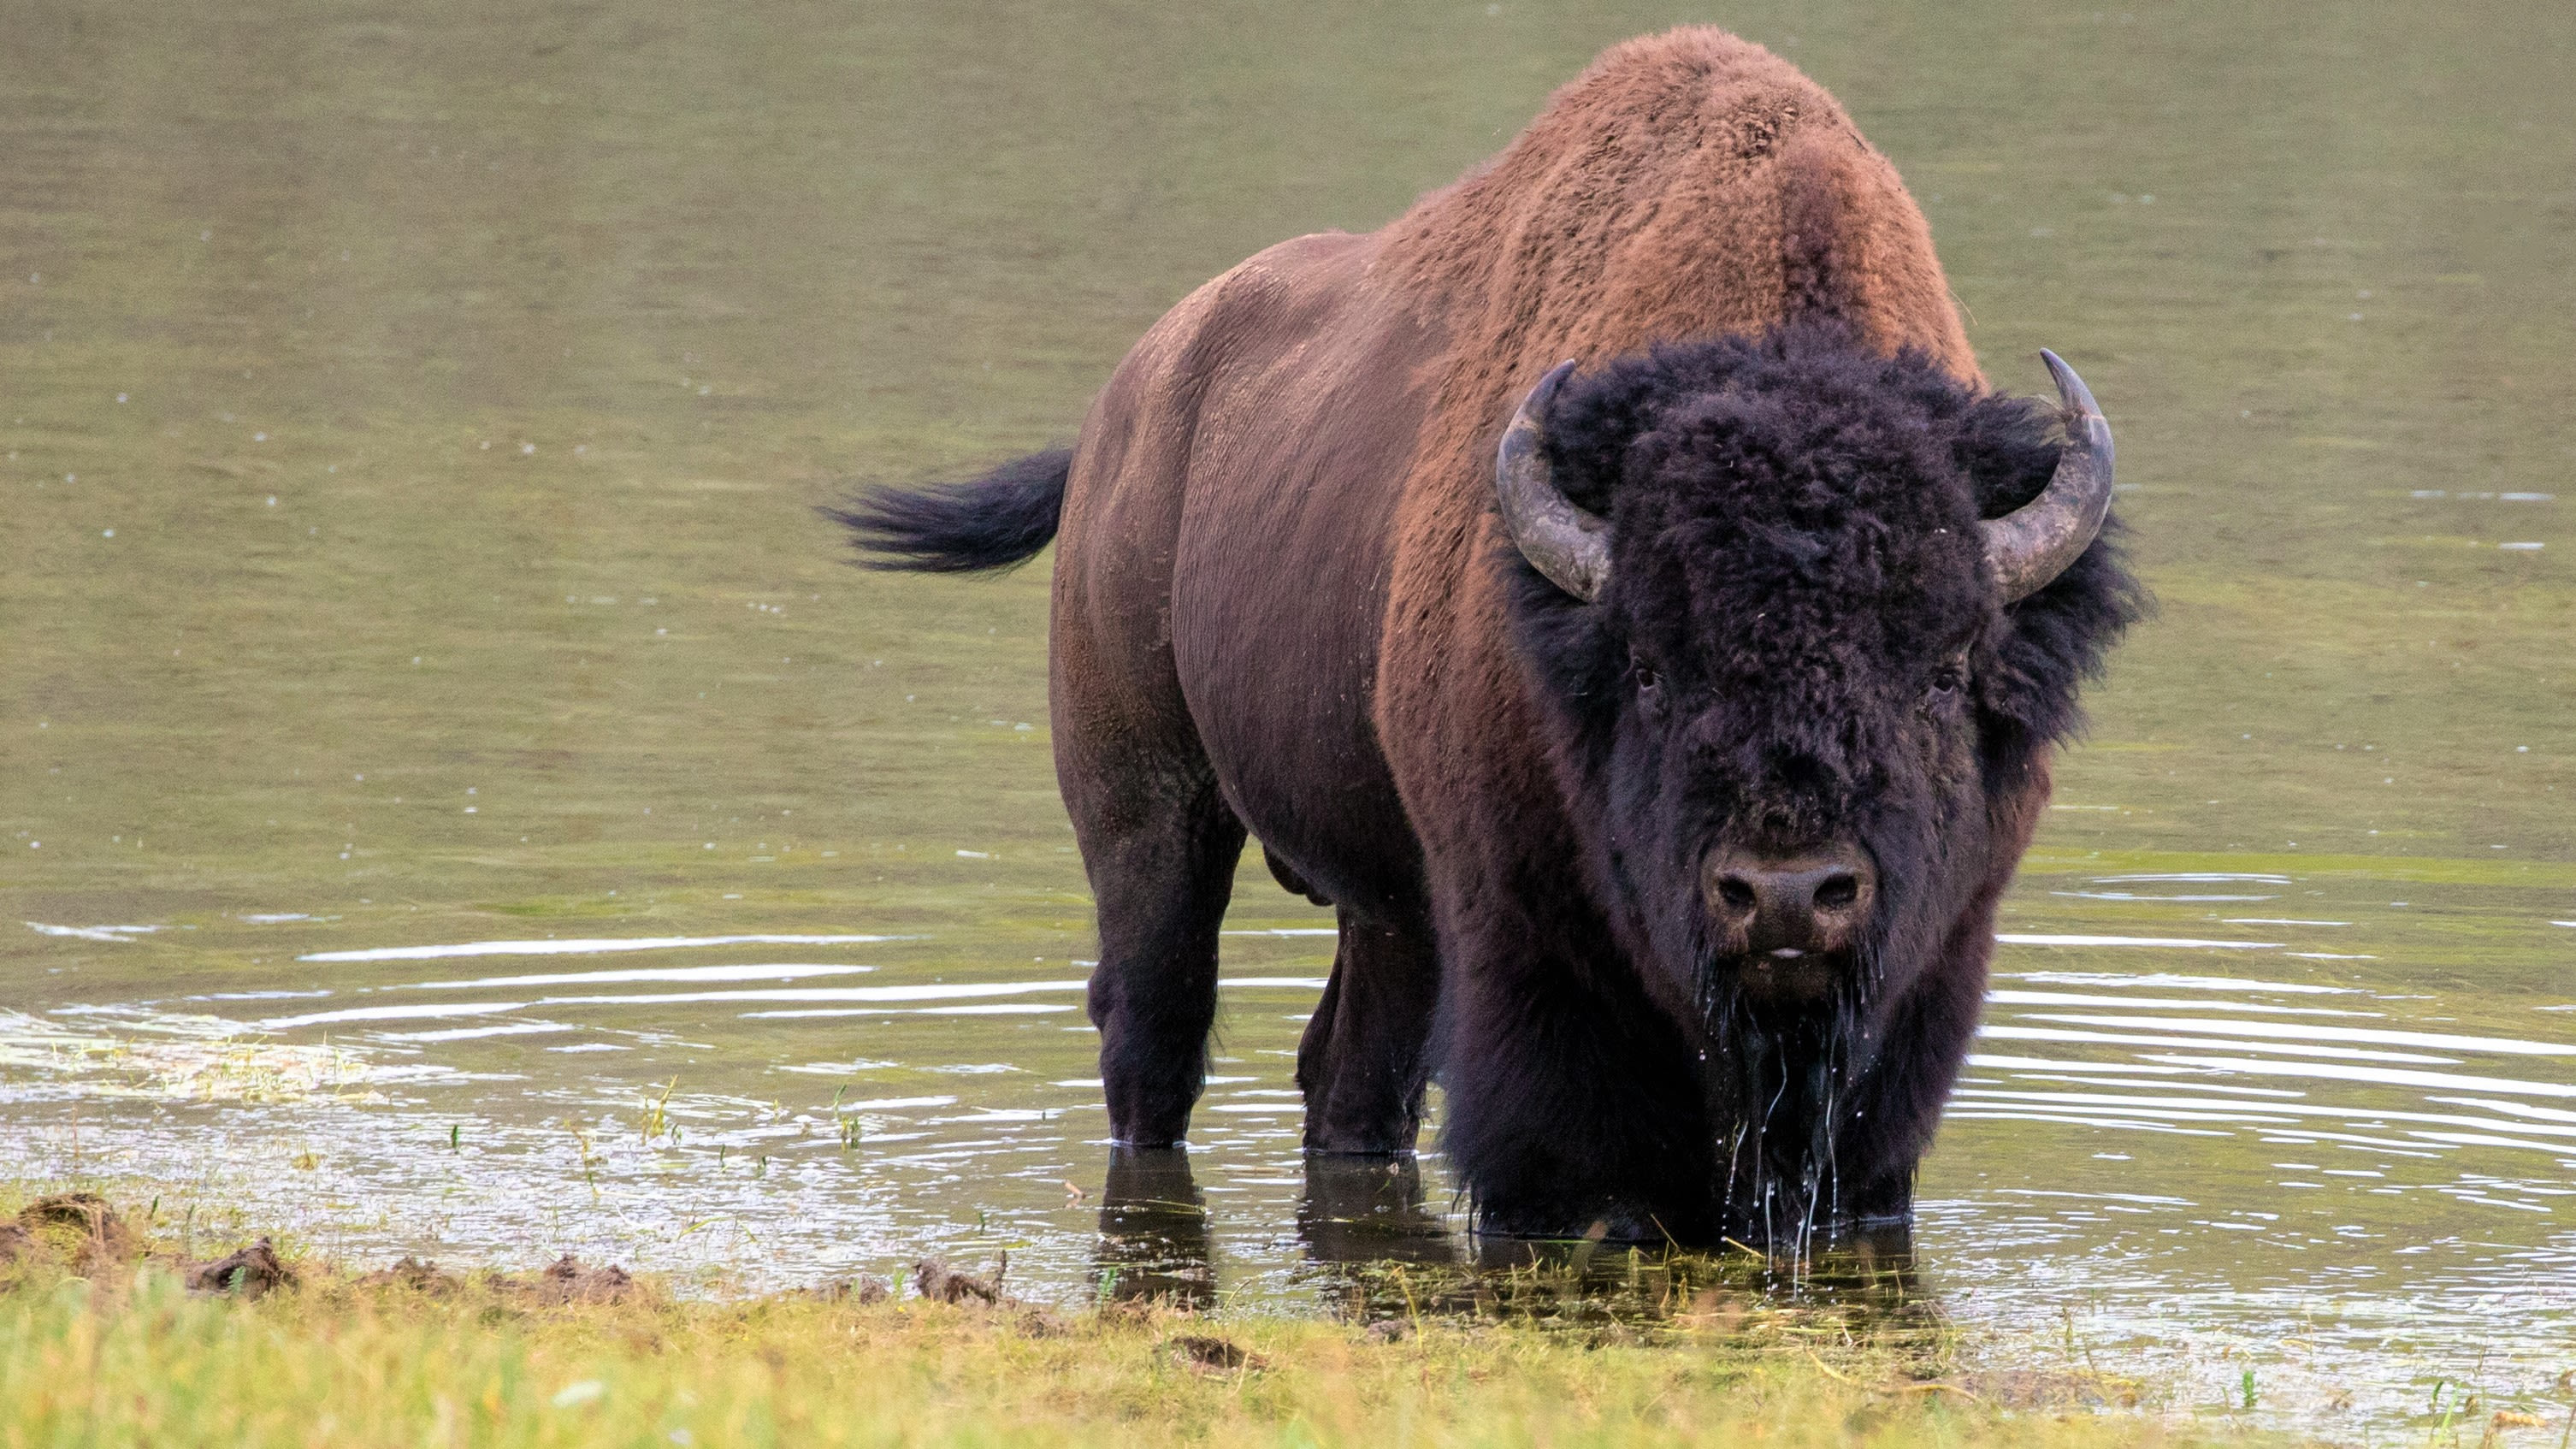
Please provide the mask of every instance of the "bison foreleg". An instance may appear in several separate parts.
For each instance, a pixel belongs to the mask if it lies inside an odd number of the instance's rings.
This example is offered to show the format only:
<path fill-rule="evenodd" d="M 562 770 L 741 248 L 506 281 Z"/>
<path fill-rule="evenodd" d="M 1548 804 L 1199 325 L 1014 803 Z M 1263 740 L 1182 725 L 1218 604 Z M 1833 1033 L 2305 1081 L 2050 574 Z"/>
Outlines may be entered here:
<path fill-rule="evenodd" d="M 1524 924 L 1476 922 L 1454 960 L 1441 1072 L 1446 1098 L 1445 1148 L 1476 1205 L 1479 1232 L 1504 1237 L 1578 1237 L 1593 1233 L 1626 1240 L 1715 1241 L 1710 1135 L 1690 1054 L 1671 1024 L 1635 993 L 1598 991 L 1583 981 L 1609 973 L 1547 958 L 1548 939 Z M 1587 942 L 1564 936 L 1553 942 L 1566 958 L 1580 955 Z"/>

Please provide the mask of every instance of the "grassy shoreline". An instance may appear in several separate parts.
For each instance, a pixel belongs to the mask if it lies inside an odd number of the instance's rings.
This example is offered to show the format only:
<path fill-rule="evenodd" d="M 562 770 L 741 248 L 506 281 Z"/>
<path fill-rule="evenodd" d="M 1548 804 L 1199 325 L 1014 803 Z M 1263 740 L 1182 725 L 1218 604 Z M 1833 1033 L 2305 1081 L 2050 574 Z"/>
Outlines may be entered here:
<path fill-rule="evenodd" d="M 1064 1311 L 955 1289 L 944 1303 L 909 1285 L 881 1296 L 862 1286 L 730 1300 L 677 1298 L 657 1280 L 563 1264 L 543 1275 L 358 1270 L 284 1249 L 275 1287 L 268 1269 L 206 1271 L 121 1215 L 107 1228 L 73 1210 L 29 1204 L 0 1264 L 0 1445 L 221 1443 L 229 1445 L 1263 1445 L 1960 1444 L 2102 1446 L 2245 1440 L 2243 1424 L 2095 1405 L 2136 1401 L 2136 1385 L 2066 1376 L 1960 1379 L 1924 1340 L 1762 1322 L 1734 1306 L 1673 1313 L 1648 1332 L 1509 1314 L 1437 1315 L 1360 1324 L 1253 1315 L 1192 1316 L 1149 1304 Z"/>

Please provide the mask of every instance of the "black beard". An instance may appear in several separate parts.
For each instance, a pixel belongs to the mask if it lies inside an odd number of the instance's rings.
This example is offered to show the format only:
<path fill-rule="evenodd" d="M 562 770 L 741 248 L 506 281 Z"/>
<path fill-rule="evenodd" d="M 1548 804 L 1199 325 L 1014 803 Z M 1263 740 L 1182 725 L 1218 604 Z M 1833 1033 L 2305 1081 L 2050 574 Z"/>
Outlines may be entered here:
<path fill-rule="evenodd" d="M 1848 1102 L 1871 1056 L 1862 1026 L 1872 971 L 1848 968 L 1842 986 L 1816 1007 L 1790 1012 L 1761 1009 L 1742 988 L 1743 963 L 1725 967 L 1702 972 L 1712 1053 L 1704 1073 L 1710 1120 L 1716 1125 L 1721 1229 L 1730 1240 L 1800 1261 L 1849 1220 L 1842 1209 L 1835 1138 Z"/>

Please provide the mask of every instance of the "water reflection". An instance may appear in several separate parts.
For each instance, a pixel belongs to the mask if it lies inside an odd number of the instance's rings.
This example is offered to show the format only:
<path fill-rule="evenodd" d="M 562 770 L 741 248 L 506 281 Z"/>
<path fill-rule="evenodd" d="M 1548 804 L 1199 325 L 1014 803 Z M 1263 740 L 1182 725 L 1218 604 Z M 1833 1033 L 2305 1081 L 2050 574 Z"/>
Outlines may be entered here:
<path fill-rule="evenodd" d="M 1213 1305 L 1219 1288 L 1206 1195 L 1196 1180 L 1187 1147 L 1145 1149 L 1111 1146 L 1092 1273 L 1101 1294 L 1116 1301 L 1162 1300 L 1193 1309 Z M 1304 1161 L 1305 1182 L 1296 1210 L 1297 1235 L 1308 1261 L 1320 1268 L 1357 1270 L 1345 1275 L 1350 1284 L 1362 1283 L 1394 1264 L 1449 1265 L 1464 1261 L 1460 1243 L 1444 1220 L 1426 1210 L 1421 1166 L 1416 1156 L 1362 1157 L 1308 1153 Z M 1345 1296 L 1327 1286 L 1326 1299 Z"/>
<path fill-rule="evenodd" d="M 1192 1311 L 1214 1304 L 1217 1290 L 1205 1196 L 1195 1180 L 1186 1146 L 1146 1149 L 1111 1147 L 1094 1258 L 1094 1281 L 1103 1296 L 1114 1301 L 1161 1301 Z"/>
<path fill-rule="evenodd" d="M 1746 1340 L 1828 1331 L 1855 1340 L 1927 1345 L 1946 1319 L 1917 1265 L 1909 1232 L 1901 1226 L 1883 1226 L 1837 1240 L 1803 1260 L 1791 1261 L 1744 1249 L 1707 1253 L 1666 1246 L 1606 1243 L 1597 1239 L 1541 1240 L 1478 1236 L 1468 1253 L 1356 1257 L 1309 1276 L 1330 1310 L 1351 1321 L 1375 1323 L 1426 1317 L 1499 1317 L 1636 1334 L 1715 1328 Z"/>
<path fill-rule="evenodd" d="M 1411 1153 L 1380 1157 L 1309 1153 L 1305 1161 L 1305 1184 L 1297 1209 L 1298 1236 L 1309 1260 L 1319 1264 L 1391 1263 L 1448 1264 L 1462 1260 L 1461 1248 L 1445 1220 L 1427 1210 L 1420 1159 Z"/>
<path fill-rule="evenodd" d="M 1606 1243 L 1599 1237 L 1543 1240 L 1459 1232 L 1447 1218 L 1427 1210 L 1421 1160 L 1415 1155 L 1361 1156 L 1309 1153 L 1296 1212 L 1297 1235 L 1307 1266 L 1295 1277 L 1329 1311 L 1350 1321 L 1370 1323 L 1426 1315 L 1512 1315 L 1539 1319 L 1641 1325 L 1756 1306 L 1773 1313 L 1786 1304 L 1854 1311 L 1872 1318 L 1933 1312 L 1917 1271 L 1911 1224 L 1879 1222 L 1850 1229 L 1797 1261 L 1738 1247 L 1717 1255 L 1669 1246 Z M 1140 1149 L 1111 1146 L 1091 1276 L 1096 1293 L 1110 1302 L 1150 1301 L 1198 1311 L 1218 1302 L 1217 1232 L 1187 1148 Z"/>

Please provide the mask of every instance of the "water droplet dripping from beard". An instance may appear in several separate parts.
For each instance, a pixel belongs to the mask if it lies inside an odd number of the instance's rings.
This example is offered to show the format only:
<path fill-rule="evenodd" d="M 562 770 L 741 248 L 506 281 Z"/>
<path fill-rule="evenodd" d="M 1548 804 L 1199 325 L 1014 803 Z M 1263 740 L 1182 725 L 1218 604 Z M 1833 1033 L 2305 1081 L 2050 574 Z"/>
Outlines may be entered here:
<path fill-rule="evenodd" d="M 1720 1224 L 1725 1235 L 1791 1264 L 1795 1273 L 1847 1223 L 1841 1205 L 1836 1136 L 1846 1102 L 1869 1054 L 1864 1027 L 1869 984 L 1877 975 L 1866 960 L 1850 962 L 1835 988 L 1817 1008 L 1787 1012 L 1767 1008 L 1744 988 L 1749 964 L 1710 957 L 1698 973 L 1710 1047 L 1701 1054 L 1703 1089 L 1718 1140 Z"/>

